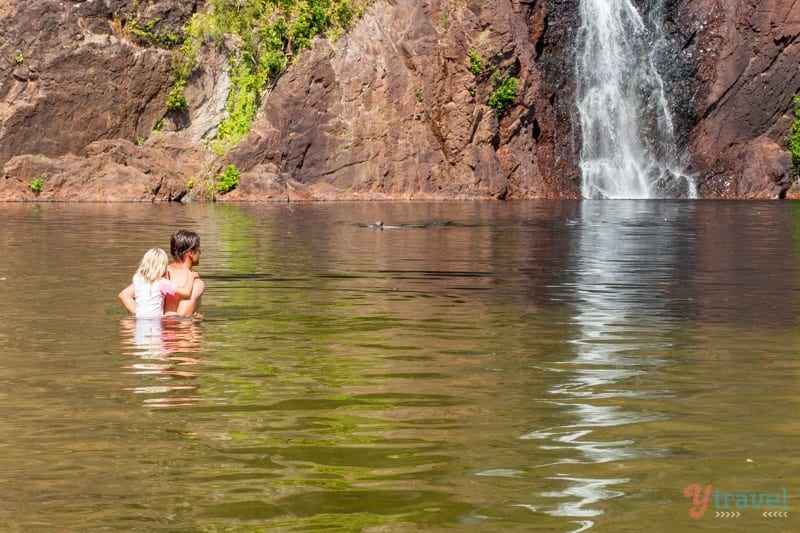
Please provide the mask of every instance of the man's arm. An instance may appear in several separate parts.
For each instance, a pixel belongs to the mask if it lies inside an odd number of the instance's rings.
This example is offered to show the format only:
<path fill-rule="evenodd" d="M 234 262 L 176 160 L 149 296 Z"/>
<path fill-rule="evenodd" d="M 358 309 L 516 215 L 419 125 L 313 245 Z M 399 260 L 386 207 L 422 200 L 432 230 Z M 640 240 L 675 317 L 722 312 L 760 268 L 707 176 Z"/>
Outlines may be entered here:
<path fill-rule="evenodd" d="M 198 275 L 194 280 L 190 297 L 187 299 L 181 300 L 178 305 L 177 314 L 181 316 L 190 316 L 198 312 L 201 302 L 205 286 L 203 281 Z"/>
<path fill-rule="evenodd" d="M 130 284 L 117 295 L 122 304 L 125 309 L 131 314 L 136 314 L 136 310 L 135 293 L 134 289 L 133 284 Z"/>

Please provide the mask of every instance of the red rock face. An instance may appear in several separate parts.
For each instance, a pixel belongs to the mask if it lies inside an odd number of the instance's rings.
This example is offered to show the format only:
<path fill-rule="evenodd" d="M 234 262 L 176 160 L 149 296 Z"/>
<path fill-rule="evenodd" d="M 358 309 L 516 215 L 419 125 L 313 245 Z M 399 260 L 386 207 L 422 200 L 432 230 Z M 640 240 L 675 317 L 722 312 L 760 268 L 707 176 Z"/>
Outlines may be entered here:
<path fill-rule="evenodd" d="M 447 7 L 453 2 L 424 2 L 403 0 L 391 3 L 378 2 L 353 32 L 334 43 L 320 42 L 282 78 L 268 98 L 252 134 L 229 154 L 228 159 L 246 171 L 242 178 L 244 186 L 230 197 L 253 199 L 263 192 L 247 186 L 269 174 L 271 182 L 294 180 L 312 197 L 333 198 L 577 198 L 577 170 L 572 141 L 564 131 L 567 115 L 554 109 L 552 101 L 562 98 L 557 82 L 545 83 L 539 47 L 545 38 L 548 12 L 543 3 L 495 2 L 471 2 L 459 7 Z M 501 115 L 486 104 L 504 75 L 518 78 L 518 97 Z M 470 55 L 480 64 L 471 70 Z"/>
<path fill-rule="evenodd" d="M 786 150 L 786 137 L 792 121 L 792 97 L 800 88 L 800 42 L 800 3 L 777 0 L 749 0 L 734 2 L 719 0 L 695 0 L 687 3 L 686 15 L 683 24 L 692 31 L 688 48 L 697 60 L 694 104 L 698 119 L 691 133 L 691 157 L 693 168 L 699 179 L 700 193 L 706 196 L 724 198 L 777 198 L 783 196 L 790 184 L 791 157 Z"/>
<path fill-rule="evenodd" d="M 167 124 L 170 133 L 153 135 L 153 127 L 166 112 L 165 102 L 172 83 L 172 52 L 126 32 L 124 13 L 145 20 L 157 17 L 175 34 L 203 1 L 165 0 L 138 3 L 133 0 L 69 1 L 30 0 L 24 3 L 0 1 L 0 200 L 172 200 L 196 196 L 188 185 L 204 181 L 232 162 L 242 171 L 240 185 L 222 198 L 235 201 L 339 199 L 469 199 L 578 198 L 580 133 L 575 125 L 573 41 L 578 17 L 575 0 L 501 1 L 403 0 L 375 2 L 351 33 L 334 42 L 318 39 L 265 96 L 252 132 L 223 158 L 217 158 L 200 142 L 223 114 L 227 75 L 218 55 L 205 51 L 186 91 L 193 107 Z M 679 140 L 702 196 L 726 198 L 777 198 L 795 194 L 789 188 L 791 159 L 784 145 L 792 117 L 792 97 L 800 88 L 800 4 L 775 0 L 665 0 L 659 4 L 641 1 L 642 7 L 662 6 L 669 45 L 660 63 L 673 70 L 664 74 L 673 103 Z M 499 114 L 487 104 L 505 75 L 518 78 L 518 96 Z M 37 194 L 30 182 L 46 174 L 48 178 Z"/>
<path fill-rule="evenodd" d="M 197 2 L 174 2 L 166 12 L 156 6 L 132 1 L 108 0 L 104 2 L 76 0 L 55 3 L 44 0 L 6 2 L 0 1 L 0 167 L 0 199 L 105 200 L 166 199 L 184 194 L 188 168 L 175 168 L 175 160 L 168 151 L 136 147 L 152 135 L 154 125 L 164 113 L 164 103 L 172 83 L 171 51 L 138 43 L 125 29 L 121 13 L 134 18 L 138 9 L 143 21 L 154 16 L 181 26 L 185 17 L 172 11 L 179 5 L 186 15 Z M 38 195 L 29 185 L 35 180 L 44 185 Z M 179 182 L 183 192 L 176 191 L 173 180 Z M 98 141 L 108 144 L 98 152 Z M 154 140 L 153 145 L 166 143 Z"/>

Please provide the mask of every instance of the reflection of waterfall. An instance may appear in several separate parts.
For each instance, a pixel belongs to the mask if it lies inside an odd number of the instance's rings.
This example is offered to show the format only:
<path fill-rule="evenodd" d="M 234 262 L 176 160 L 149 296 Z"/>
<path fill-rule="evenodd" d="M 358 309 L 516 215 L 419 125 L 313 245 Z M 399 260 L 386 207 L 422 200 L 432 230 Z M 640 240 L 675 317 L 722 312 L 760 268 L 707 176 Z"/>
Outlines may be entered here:
<path fill-rule="evenodd" d="M 679 318 L 686 310 L 675 307 L 678 280 L 682 277 L 682 258 L 686 255 L 681 238 L 681 221 L 690 211 L 691 204 L 680 202 L 632 202 L 583 202 L 575 262 L 575 278 L 563 287 L 564 297 L 574 302 L 573 322 L 577 331 L 570 343 L 572 353 L 552 368 L 562 378 L 549 389 L 547 402 L 560 410 L 564 424 L 539 428 L 525 435 L 521 439 L 536 441 L 549 459 L 538 466 L 544 475 L 555 471 L 550 479 L 564 487 L 539 494 L 548 504 L 524 505 L 550 515 L 575 517 L 581 531 L 594 526 L 589 517 L 603 514 L 602 501 L 626 495 L 625 486 L 630 482 L 621 466 L 603 466 L 621 462 L 662 456 L 663 450 L 642 448 L 633 435 L 641 433 L 640 425 L 662 419 L 664 415 L 636 407 L 639 401 L 663 397 L 669 393 L 656 387 L 642 387 L 642 383 L 653 382 L 673 345 Z"/>
<path fill-rule="evenodd" d="M 581 164 L 583 179 L 582 195 L 587 198 L 633 198 L 692 197 L 696 196 L 694 183 L 681 169 L 681 157 L 674 142 L 674 129 L 662 79 L 655 66 L 654 57 L 661 39 L 659 25 L 643 19 L 630 0 L 581 0 L 580 7 L 582 24 L 577 35 L 577 104 L 582 135 Z M 649 12 L 660 13 L 662 1 L 657 0 Z"/>

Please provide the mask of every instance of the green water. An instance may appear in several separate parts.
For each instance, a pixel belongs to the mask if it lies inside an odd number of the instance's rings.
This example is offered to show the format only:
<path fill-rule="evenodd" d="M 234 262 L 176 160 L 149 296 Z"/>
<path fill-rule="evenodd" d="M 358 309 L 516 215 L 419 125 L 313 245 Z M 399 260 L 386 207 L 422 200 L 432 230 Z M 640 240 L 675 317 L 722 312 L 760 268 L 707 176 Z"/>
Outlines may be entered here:
<path fill-rule="evenodd" d="M 792 203 L 602 201 L 598 202 L 281 204 L 260 206 L 9 204 L 0 206 L 0 529 L 27 531 L 603 531 L 795 531 L 800 528 L 799 387 L 800 210 Z M 201 321 L 138 322 L 125 316 L 115 299 L 148 247 L 168 247 L 169 235 L 181 226 L 198 232 L 202 239 L 201 274 L 207 285 Z M 689 517 L 693 503 L 683 492 L 691 484 L 714 488 L 702 518 Z M 717 516 L 735 509 L 736 494 L 752 494 L 761 509 L 739 507 L 739 517 Z M 785 495 L 785 508 L 767 509 L 766 495 Z M 383 231 L 367 226 L 383 219 Z"/>

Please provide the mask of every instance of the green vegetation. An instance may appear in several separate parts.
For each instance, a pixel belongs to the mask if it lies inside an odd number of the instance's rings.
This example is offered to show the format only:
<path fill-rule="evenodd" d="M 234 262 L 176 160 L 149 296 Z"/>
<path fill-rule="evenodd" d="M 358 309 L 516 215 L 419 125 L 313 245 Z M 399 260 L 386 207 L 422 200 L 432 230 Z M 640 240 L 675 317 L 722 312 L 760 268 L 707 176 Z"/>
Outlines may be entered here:
<path fill-rule="evenodd" d="M 173 59 L 172 67 L 175 83 L 168 96 L 166 104 L 168 110 L 173 111 L 179 111 L 188 107 L 188 102 L 184 93 L 186 84 L 196 59 L 197 50 L 199 46 L 198 40 L 190 35 L 186 39 L 182 45 L 180 54 L 175 55 Z M 192 30 L 192 24 L 186 31 L 191 34 Z"/>
<path fill-rule="evenodd" d="M 188 108 L 188 102 L 184 93 L 186 82 L 186 80 L 178 80 L 171 90 L 167 98 L 166 105 L 168 110 L 172 111 L 176 111 Z"/>
<path fill-rule="evenodd" d="M 418 102 L 423 102 L 424 97 L 422 89 L 417 88 L 415 91 L 415 97 Z"/>
<path fill-rule="evenodd" d="M 480 73 L 483 68 L 483 61 L 480 55 L 475 51 L 471 50 L 468 54 L 470 65 L 469 69 L 472 74 L 476 76 Z"/>
<path fill-rule="evenodd" d="M 186 29 L 186 38 L 181 48 L 181 54 L 173 65 L 175 85 L 167 100 L 167 108 L 173 110 L 184 109 L 188 104 L 184 95 L 185 86 L 196 61 L 197 52 L 201 43 L 213 43 L 228 57 L 232 84 L 227 103 L 227 116 L 218 127 L 216 152 L 222 153 L 249 132 L 264 90 L 277 79 L 302 49 L 309 47 L 313 37 L 322 33 L 333 39 L 349 28 L 372 0 L 209 0 L 204 12 L 195 14 Z"/>
<path fill-rule="evenodd" d="M 507 108 L 518 96 L 518 78 L 506 75 L 499 81 L 495 81 L 495 90 L 490 96 L 487 105 L 495 110 L 498 117 L 502 116 Z"/>
<path fill-rule="evenodd" d="M 234 164 L 230 164 L 217 176 L 217 182 L 215 187 L 215 191 L 221 194 L 227 193 L 235 188 L 239 184 L 240 172 Z"/>
<path fill-rule="evenodd" d="M 17 65 L 21 65 L 24 61 L 24 57 L 22 53 L 19 53 L 15 56 L 14 60 Z"/>
<path fill-rule="evenodd" d="M 180 41 L 180 37 L 174 33 L 155 30 L 155 26 L 162 20 L 158 18 L 151 19 L 146 22 L 143 28 L 139 26 L 137 20 L 134 18 L 129 21 L 126 29 L 133 35 L 151 43 L 156 45 L 160 45 L 170 47 L 175 45 Z"/>
<path fill-rule="evenodd" d="M 793 102 L 795 106 L 794 112 L 795 120 L 790 128 L 790 135 L 787 141 L 787 145 L 788 149 L 792 155 L 793 163 L 793 175 L 796 179 L 800 171 L 800 95 L 794 95 Z"/>
<path fill-rule="evenodd" d="M 46 173 L 42 173 L 32 180 L 29 185 L 32 191 L 37 194 L 41 193 L 44 185 L 49 178 L 49 175 Z"/>

